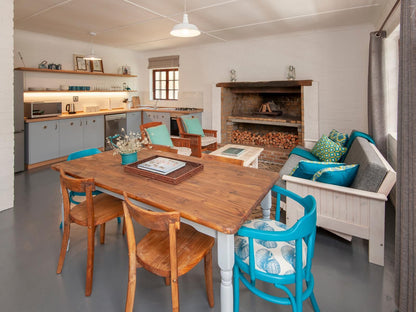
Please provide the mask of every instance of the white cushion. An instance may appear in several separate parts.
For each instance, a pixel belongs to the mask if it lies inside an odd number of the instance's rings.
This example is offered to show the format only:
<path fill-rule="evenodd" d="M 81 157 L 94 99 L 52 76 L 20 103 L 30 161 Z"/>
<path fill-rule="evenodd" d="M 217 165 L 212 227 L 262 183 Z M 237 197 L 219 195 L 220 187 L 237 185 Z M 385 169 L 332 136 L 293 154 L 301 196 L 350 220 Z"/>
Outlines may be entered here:
<path fill-rule="evenodd" d="M 201 137 L 201 146 L 206 146 L 217 142 L 217 138 L 212 136 L 203 136 L 205 137 Z"/>
<path fill-rule="evenodd" d="M 180 155 L 189 156 L 191 155 L 192 151 L 190 148 L 186 147 L 178 147 L 174 146 L 171 148 L 178 150 L 178 154 Z"/>
<path fill-rule="evenodd" d="M 294 274 L 295 270 L 295 241 L 265 241 L 257 239 L 253 240 L 255 259 L 255 266 L 256 270 L 269 274 L 284 275 Z M 269 219 L 254 219 L 244 223 L 243 226 L 254 229 L 266 231 L 283 231 L 287 230 L 287 226 L 284 224 L 275 220 Z M 249 266 L 249 241 L 247 237 L 235 235 L 235 254 L 245 263 Z M 303 268 L 306 264 L 307 247 L 304 241 L 302 241 L 302 256 Z"/>

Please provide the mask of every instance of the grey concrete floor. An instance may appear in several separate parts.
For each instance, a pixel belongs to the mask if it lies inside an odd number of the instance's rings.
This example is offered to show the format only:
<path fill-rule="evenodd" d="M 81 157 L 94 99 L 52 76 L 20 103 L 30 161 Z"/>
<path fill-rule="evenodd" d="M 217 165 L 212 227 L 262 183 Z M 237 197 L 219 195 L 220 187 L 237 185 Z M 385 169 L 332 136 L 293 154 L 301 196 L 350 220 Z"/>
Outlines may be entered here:
<path fill-rule="evenodd" d="M 46 168 L 17 174 L 15 178 L 15 208 L 0 212 L 0 311 L 123 311 L 127 287 L 127 273 L 128 267 L 126 243 L 121 233 L 121 226 L 115 221 L 110 222 L 106 229 L 106 242 L 103 246 L 96 242 L 94 270 L 93 291 L 90 297 L 84 297 L 86 261 L 86 229 L 75 225 L 71 228 L 71 248 L 67 254 L 62 274 L 57 275 L 56 271 L 62 234 L 59 228 L 61 203 L 58 174 L 50 169 Z M 397 311 L 393 300 L 394 215 L 394 210 L 389 204 L 386 213 L 386 246 L 385 267 L 368 264 L 368 243 L 360 239 L 353 239 L 351 243 L 338 238 L 324 230 L 318 229 L 312 270 L 315 277 L 315 294 L 321 311 L 349 312 L 354 311 Z M 181 311 L 220 311 L 220 279 L 215 250 L 213 255 L 215 308 L 210 309 L 206 300 L 202 263 L 186 275 L 179 279 Z M 154 312 L 170 310 L 170 288 L 165 286 L 161 278 L 139 269 L 136 293 L 135 311 L 149 311 Z M 258 298 L 241 286 L 240 311 L 292 311 L 289 307 L 277 306 Z M 306 300 L 303 311 L 313 311 L 310 302 Z M 138 239 L 146 231 L 136 225 Z M 272 286 L 259 284 L 265 290 L 275 291 Z"/>

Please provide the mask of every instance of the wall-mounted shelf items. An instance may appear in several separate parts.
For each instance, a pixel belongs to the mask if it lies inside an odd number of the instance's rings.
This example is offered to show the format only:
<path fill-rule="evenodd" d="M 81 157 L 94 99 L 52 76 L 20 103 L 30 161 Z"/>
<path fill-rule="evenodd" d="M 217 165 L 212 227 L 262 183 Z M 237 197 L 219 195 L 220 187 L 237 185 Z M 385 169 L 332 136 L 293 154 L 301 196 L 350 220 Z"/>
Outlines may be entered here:
<path fill-rule="evenodd" d="M 41 69 L 37 68 L 17 67 L 19 68 L 15 68 L 15 70 L 33 72 L 43 72 L 52 73 L 69 74 L 90 75 L 103 76 L 124 77 L 137 77 L 137 75 L 127 75 L 111 73 L 93 72 L 65 70 L 61 70 Z"/>

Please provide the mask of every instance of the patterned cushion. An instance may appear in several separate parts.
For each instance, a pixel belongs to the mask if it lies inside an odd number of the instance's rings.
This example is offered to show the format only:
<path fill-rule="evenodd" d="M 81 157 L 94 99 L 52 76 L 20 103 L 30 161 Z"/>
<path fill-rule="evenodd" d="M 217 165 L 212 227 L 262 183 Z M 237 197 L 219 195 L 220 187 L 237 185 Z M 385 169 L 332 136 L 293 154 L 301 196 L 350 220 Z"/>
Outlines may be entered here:
<path fill-rule="evenodd" d="M 265 273 L 280 275 L 287 275 L 295 273 L 295 241 L 266 241 L 254 239 L 255 269 Z M 245 227 L 259 230 L 276 232 L 279 231 L 284 231 L 288 229 L 286 225 L 275 220 L 269 219 L 256 219 L 248 221 L 243 224 Z M 235 238 L 235 254 L 245 263 L 249 266 L 249 241 L 247 237 L 236 235 Z M 302 241 L 302 256 L 303 268 L 306 264 L 307 247 L 304 241 Z"/>
<path fill-rule="evenodd" d="M 315 173 L 312 179 L 314 181 L 343 186 L 347 187 L 351 185 L 357 173 L 359 165 L 356 164 L 352 165 L 342 166 L 327 168 L 323 169 Z"/>
<path fill-rule="evenodd" d="M 206 146 L 217 142 L 217 138 L 212 136 L 203 136 L 205 137 L 201 137 L 201 146 Z"/>
<path fill-rule="evenodd" d="M 171 148 L 178 150 L 178 154 L 180 155 L 189 156 L 192 154 L 192 150 L 190 148 L 186 147 L 178 147 L 174 146 Z"/>
<path fill-rule="evenodd" d="M 341 163 L 329 162 L 322 162 L 305 160 L 301 160 L 295 168 L 293 168 L 292 172 L 289 174 L 293 176 L 306 179 L 312 179 L 313 175 L 320 170 L 321 170 L 325 168 L 343 165 L 345 165 Z"/>
<path fill-rule="evenodd" d="M 348 135 L 344 133 L 338 132 L 337 130 L 333 129 L 329 134 L 328 136 L 329 138 L 330 139 L 336 143 L 340 144 L 341 146 L 345 146 L 348 140 Z"/>
<path fill-rule="evenodd" d="M 319 159 L 319 160 L 324 161 L 337 162 L 347 150 L 347 149 L 343 147 L 339 144 L 334 142 L 327 137 L 328 136 L 323 135 L 315 145 L 312 149 L 311 153 Z"/>

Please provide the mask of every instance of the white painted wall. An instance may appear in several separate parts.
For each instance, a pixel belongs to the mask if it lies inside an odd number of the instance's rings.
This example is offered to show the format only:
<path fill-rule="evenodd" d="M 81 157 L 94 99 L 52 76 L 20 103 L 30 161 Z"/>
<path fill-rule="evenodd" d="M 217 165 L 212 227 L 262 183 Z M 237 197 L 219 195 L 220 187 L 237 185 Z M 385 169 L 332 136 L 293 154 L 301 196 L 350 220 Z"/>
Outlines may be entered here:
<path fill-rule="evenodd" d="M 13 134 L 14 130 L 13 119 L 13 0 L 2 0 L 0 6 L 0 36 L 1 40 L 0 53 L 0 142 L 1 140 L 0 157 L 0 211 L 13 207 L 14 199 L 14 156 L 13 152 L 14 146 L 14 138 Z"/>
<path fill-rule="evenodd" d="M 319 112 L 320 134 L 326 134 L 334 128 L 344 132 L 349 132 L 353 129 L 367 131 L 367 80 L 369 33 L 375 29 L 370 25 L 358 25 L 353 27 L 349 27 L 272 36 L 253 39 L 221 43 L 144 53 L 142 58 L 139 71 L 143 77 L 147 71 L 147 58 L 151 57 L 176 54 L 180 55 L 180 87 L 183 92 L 203 92 L 203 101 L 204 115 L 203 126 L 208 128 L 219 124 L 211 120 L 212 112 L 212 85 L 220 82 L 229 81 L 231 69 L 235 69 L 237 73 L 237 81 L 252 81 L 285 80 L 287 73 L 287 66 L 292 65 L 296 67 L 297 79 L 311 79 L 319 83 Z M 148 90 L 148 79 L 139 82 L 142 90 Z"/>

